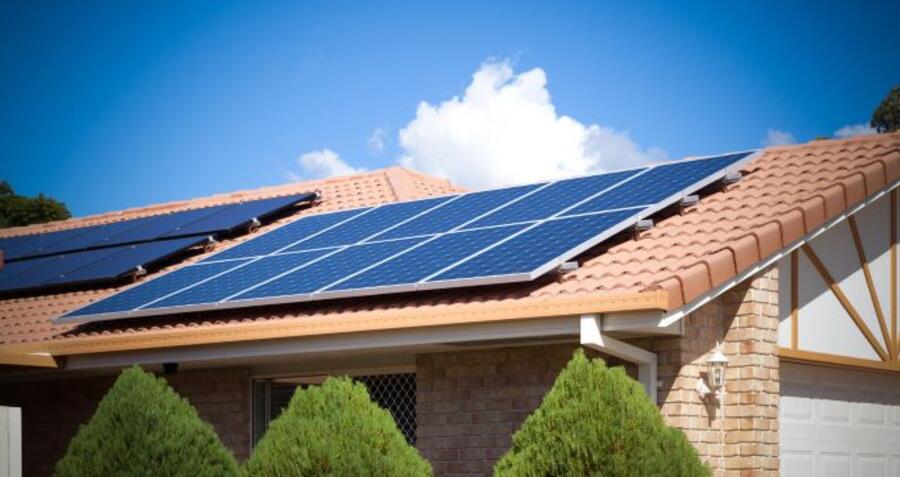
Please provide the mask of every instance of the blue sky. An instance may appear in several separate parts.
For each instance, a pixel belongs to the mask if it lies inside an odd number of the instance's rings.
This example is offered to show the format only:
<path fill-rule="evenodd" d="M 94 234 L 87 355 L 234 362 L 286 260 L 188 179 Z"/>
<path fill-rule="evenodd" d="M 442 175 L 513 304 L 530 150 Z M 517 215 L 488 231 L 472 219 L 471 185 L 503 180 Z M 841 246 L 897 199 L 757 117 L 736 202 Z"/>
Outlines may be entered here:
<path fill-rule="evenodd" d="M 843 4 L 828 2 L 707 2 L 646 4 L 591 2 L 186 2 L 148 2 L 0 1 L 0 156 L 0 176 L 25 195 L 43 192 L 65 201 L 77 215 L 281 183 L 289 179 L 390 166 L 397 161 L 477 187 L 494 185 L 498 177 L 526 180 L 533 175 L 593 171 L 639 162 L 759 147 L 765 138 L 803 141 L 866 121 L 891 86 L 900 83 L 899 3 Z M 512 158 L 522 151 L 539 151 L 539 158 L 526 157 L 523 168 Z M 487 169 L 474 175 L 492 180 L 467 177 L 468 160 Z M 477 71 L 486 90 L 472 89 Z"/>

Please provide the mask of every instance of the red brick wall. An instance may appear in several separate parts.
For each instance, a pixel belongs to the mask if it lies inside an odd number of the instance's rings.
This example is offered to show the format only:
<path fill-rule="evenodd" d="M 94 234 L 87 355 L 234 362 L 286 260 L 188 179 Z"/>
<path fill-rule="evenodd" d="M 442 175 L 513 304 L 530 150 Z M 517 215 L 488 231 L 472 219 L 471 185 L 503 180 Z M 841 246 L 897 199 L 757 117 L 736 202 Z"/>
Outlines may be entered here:
<path fill-rule="evenodd" d="M 0 404 L 23 408 L 23 475 L 32 476 L 51 475 L 55 463 L 63 454 L 79 426 L 89 420 L 100 400 L 114 380 L 114 376 L 95 376 L 0 384 Z M 201 417 L 213 425 L 224 443 L 242 460 L 249 454 L 250 429 L 250 377 L 248 369 L 227 369 L 181 372 L 176 375 L 166 377 L 176 390 L 196 407 Z"/>
<path fill-rule="evenodd" d="M 436 475 L 471 476 L 491 475 L 494 463 L 510 448 L 512 436 L 527 416 L 537 407 L 576 348 L 575 344 L 563 344 L 417 355 L 417 447 L 432 464 Z"/>

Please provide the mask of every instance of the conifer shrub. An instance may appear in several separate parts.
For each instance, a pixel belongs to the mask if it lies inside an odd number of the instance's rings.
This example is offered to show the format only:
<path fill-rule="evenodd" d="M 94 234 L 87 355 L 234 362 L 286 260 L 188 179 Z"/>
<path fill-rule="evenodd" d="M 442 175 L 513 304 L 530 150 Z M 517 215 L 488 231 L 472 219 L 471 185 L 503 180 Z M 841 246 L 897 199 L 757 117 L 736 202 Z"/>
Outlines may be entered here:
<path fill-rule="evenodd" d="M 242 469 L 244 475 L 253 477 L 310 476 L 332 475 L 337 476 L 427 476 L 433 474 L 430 465 L 406 440 L 389 413 L 372 402 L 365 386 L 345 378 L 328 378 L 322 385 L 297 390 L 280 416 L 273 421 Z"/>
<path fill-rule="evenodd" d="M 81 427 L 70 443 L 66 455 L 56 464 L 55 475 L 59 477 L 112 476 L 175 476 L 194 477 L 238 475 L 238 467 L 232 454 L 223 446 L 211 425 L 201 420 L 196 411 L 188 402 L 169 387 L 165 380 L 143 371 L 138 365 L 123 371 L 102 400 L 89 422 Z"/>
<path fill-rule="evenodd" d="M 709 468 L 702 463 L 693 447 L 680 430 L 665 425 L 655 405 L 649 400 L 640 384 L 628 376 L 622 367 L 608 368 L 601 359 L 590 360 L 579 349 L 558 378 L 538 409 L 528 417 L 514 436 L 512 447 L 495 466 L 495 476 L 705 476 L 710 474 Z"/>

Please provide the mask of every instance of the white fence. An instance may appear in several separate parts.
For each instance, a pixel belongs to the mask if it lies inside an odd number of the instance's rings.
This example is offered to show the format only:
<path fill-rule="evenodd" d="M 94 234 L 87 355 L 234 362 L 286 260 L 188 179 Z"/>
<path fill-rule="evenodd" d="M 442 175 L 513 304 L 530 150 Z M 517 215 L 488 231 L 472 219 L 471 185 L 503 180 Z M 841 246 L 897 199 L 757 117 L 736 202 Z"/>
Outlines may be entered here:
<path fill-rule="evenodd" d="M 22 448 L 21 443 L 21 434 L 22 428 L 21 413 L 21 409 L 17 408 L 0 406 L 0 477 L 21 477 L 22 473 L 21 452 Z"/>

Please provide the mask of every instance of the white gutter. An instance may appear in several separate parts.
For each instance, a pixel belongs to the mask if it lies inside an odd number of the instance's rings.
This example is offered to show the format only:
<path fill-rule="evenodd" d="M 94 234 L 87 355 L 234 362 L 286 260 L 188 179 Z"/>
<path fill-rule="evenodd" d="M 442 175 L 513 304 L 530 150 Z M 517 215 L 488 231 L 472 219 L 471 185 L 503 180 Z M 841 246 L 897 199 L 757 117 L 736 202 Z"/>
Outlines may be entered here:
<path fill-rule="evenodd" d="M 602 333 L 602 319 L 600 315 L 594 314 L 588 314 L 580 316 L 580 345 L 595 349 L 609 355 L 638 364 L 638 378 L 654 405 L 657 403 L 657 355 L 651 352 L 610 337 Z"/>

